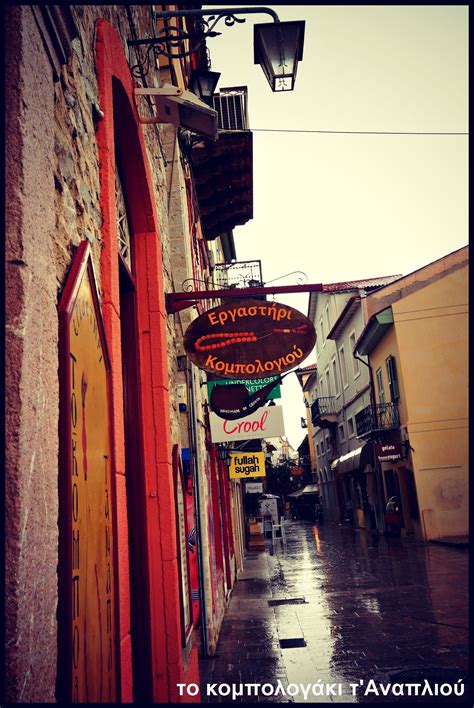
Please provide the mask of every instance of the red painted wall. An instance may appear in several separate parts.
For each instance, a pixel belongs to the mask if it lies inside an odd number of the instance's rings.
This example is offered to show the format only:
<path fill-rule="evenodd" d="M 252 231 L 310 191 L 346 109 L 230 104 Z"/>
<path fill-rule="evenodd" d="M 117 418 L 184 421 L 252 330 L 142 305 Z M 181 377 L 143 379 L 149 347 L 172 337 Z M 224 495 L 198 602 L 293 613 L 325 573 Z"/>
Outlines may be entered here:
<path fill-rule="evenodd" d="M 160 702 L 198 701 L 200 698 L 179 697 L 176 683 L 199 683 L 197 652 L 192 650 L 185 669 L 182 663 L 178 569 L 169 415 L 168 369 L 166 334 L 166 315 L 163 290 L 161 246 L 151 178 L 142 131 L 133 99 L 133 84 L 121 41 L 114 28 L 103 19 L 96 25 L 96 62 L 101 108 L 105 116 L 97 126 L 101 184 L 101 206 L 103 215 L 101 269 L 102 307 L 112 366 L 113 416 L 112 425 L 116 459 L 118 526 L 121 673 L 123 701 L 132 701 L 132 672 L 130 634 L 130 606 L 124 430 L 123 425 L 123 393 L 121 363 L 120 311 L 115 199 L 115 170 L 114 121 L 121 122 L 115 134 L 125 131 L 127 140 L 127 160 L 124 166 L 128 207 L 135 243 L 137 312 L 139 336 L 139 376 L 141 414 L 144 422 L 142 431 L 146 502 L 143 509 L 148 537 L 143 539 L 146 548 L 150 582 L 150 595 L 142 600 L 149 603 L 152 632 L 153 701 Z"/>

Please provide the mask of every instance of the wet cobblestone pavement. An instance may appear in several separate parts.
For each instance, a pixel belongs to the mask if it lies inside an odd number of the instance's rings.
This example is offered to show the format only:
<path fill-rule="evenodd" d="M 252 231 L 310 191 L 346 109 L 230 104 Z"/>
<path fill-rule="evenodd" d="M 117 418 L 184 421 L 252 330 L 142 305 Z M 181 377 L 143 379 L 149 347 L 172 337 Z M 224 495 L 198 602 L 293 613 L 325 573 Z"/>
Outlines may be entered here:
<path fill-rule="evenodd" d="M 287 550 L 278 542 L 274 556 L 268 551 L 247 556 L 244 570 L 234 588 L 221 633 L 216 657 L 200 661 L 202 702 L 228 702 L 228 697 L 206 695 L 206 684 L 271 684 L 286 687 L 290 684 L 336 684 L 339 695 L 281 695 L 236 696 L 232 702 L 367 703 L 465 703 L 467 697 L 406 696 L 363 694 L 371 680 L 383 685 L 414 682 L 423 685 L 425 678 L 441 684 L 453 685 L 468 672 L 468 549 L 420 543 L 413 538 L 391 539 L 328 524 L 319 526 L 306 522 L 287 522 Z M 398 672 L 414 669 L 414 674 L 397 677 Z M 350 684 L 361 686 L 354 697 Z M 284 603 L 268 604 L 276 599 Z"/>

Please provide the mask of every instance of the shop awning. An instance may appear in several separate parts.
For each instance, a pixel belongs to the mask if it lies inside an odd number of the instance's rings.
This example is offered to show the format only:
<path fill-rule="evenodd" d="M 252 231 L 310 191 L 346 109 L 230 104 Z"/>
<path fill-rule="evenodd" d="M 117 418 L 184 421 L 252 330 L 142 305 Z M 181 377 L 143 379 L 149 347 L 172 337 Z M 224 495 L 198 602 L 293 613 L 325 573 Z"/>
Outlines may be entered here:
<path fill-rule="evenodd" d="M 331 463 L 331 469 L 337 472 L 337 474 L 341 474 L 365 468 L 368 464 L 373 465 L 373 447 L 371 443 L 368 443 L 342 456 Z"/>
<path fill-rule="evenodd" d="M 297 498 L 303 495 L 312 494 L 319 494 L 319 486 L 316 484 L 310 484 L 305 486 L 305 487 L 285 496 L 288 497 Z"/>
<path fill-rule="evenodd" d="M 300 489 L 295 492 L 286 495 L 286 498 L 290 498 L 289 497 L 293 498 L 297 498 L 303 495 L 304 491 L 304 489 Z"/>
<path fill-rule="evenodd" d="M 319 486 L 316 484 L 310 484 L 305 486 L 303 490 L 303 494 L 319 494 Z"/>

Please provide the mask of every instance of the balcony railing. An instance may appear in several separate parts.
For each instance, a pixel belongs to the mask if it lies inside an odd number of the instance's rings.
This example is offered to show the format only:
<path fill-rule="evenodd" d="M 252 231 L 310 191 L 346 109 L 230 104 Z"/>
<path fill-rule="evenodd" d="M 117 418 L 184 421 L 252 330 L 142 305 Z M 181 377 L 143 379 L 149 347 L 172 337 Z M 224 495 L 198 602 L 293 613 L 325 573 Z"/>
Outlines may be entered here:
<path fill-rule="evenodd" d="M 213 280 L 217 288 L 234 288 L 255 287 L 263 284 L 262 275 L 261 260 L 254 260 L 252 261 L 241 261 L 228 264 L 216 264 L 214 268 Z"/>
<path fill-rule="evenodd" d="M 247 105 L 248 101 L 247 94 L 247 87 L 237 87 L 233 88 L 222 88 L 219 93 L 213 95 L 213 106 L 218 114 L 218 130 L 248 130 L 249 126 Z"/>
<path fill-rule="evenodd" d="M 377 404 L 374 406 L 370 405 L 355 415 L 355 419 L 357 431 L 357 437 L 361 438 L 366 437 L 373 433 L 395 429 L 399 428 L 400 424 L 399 411 L 397 403 L 391 402 L 392 403 Z"/>
<path fill-rule="evenodd" d="M 326 427 L 335 423 L 337 419 L 335 401 L 335 397 L 323 397 L 321 398 L 317 398 L 311 405 L 311 418 L 312 424 L 321 427 Z"/>

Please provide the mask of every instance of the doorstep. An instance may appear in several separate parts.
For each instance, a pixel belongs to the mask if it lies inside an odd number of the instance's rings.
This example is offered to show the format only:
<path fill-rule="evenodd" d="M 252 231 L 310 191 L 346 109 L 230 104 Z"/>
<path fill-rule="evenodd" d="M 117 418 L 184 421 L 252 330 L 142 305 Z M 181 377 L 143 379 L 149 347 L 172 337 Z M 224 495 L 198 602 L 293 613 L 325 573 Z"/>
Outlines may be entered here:
<path fill-rule="evenodd" d="M 447 537 L 442 537 L 435 539 L 430 539 L 430 543 L 433 543 L 457 547 L 469 547 L 469 536 L 445 536 Z"/>

